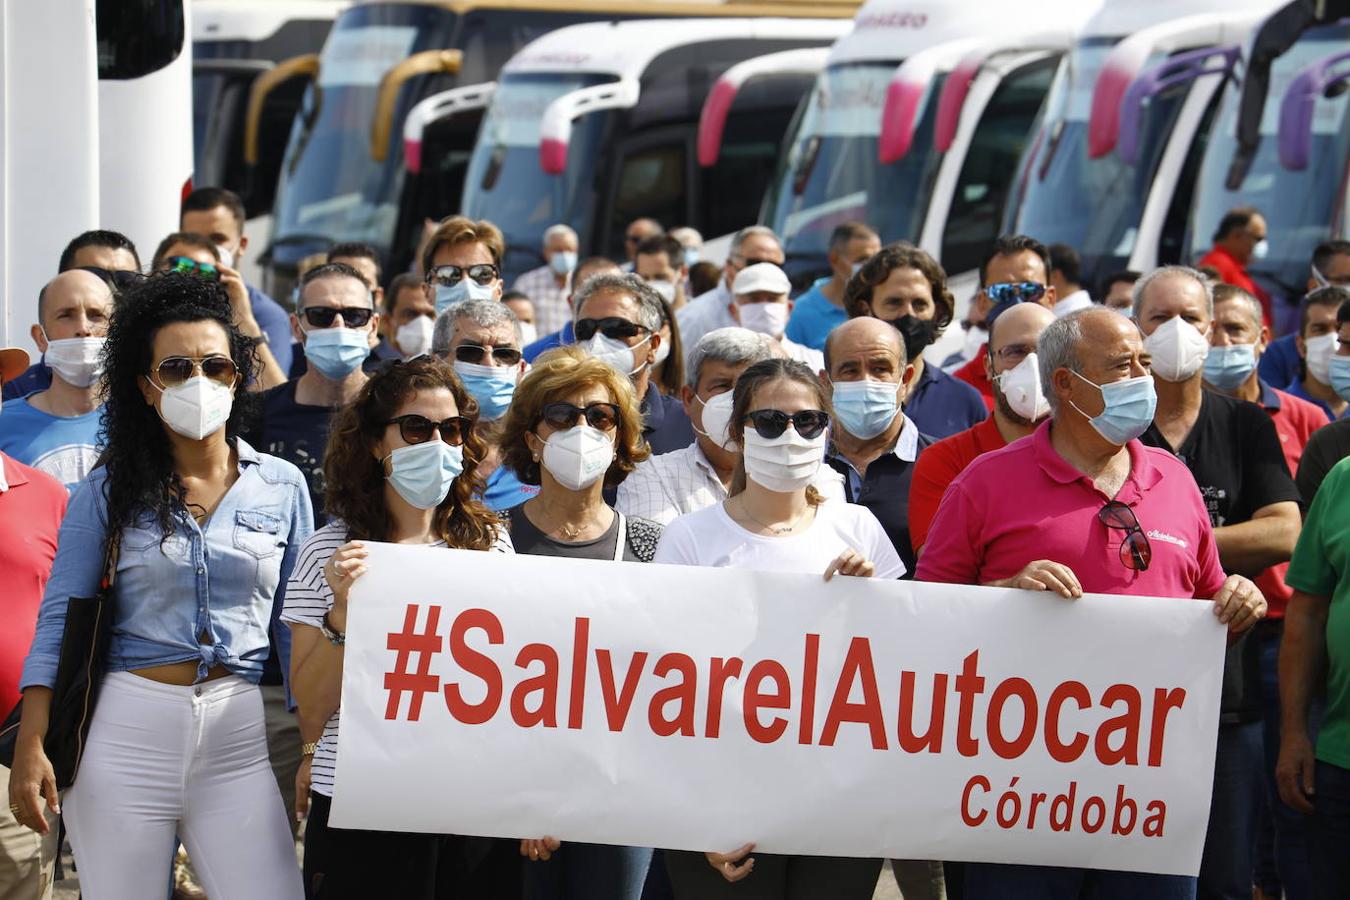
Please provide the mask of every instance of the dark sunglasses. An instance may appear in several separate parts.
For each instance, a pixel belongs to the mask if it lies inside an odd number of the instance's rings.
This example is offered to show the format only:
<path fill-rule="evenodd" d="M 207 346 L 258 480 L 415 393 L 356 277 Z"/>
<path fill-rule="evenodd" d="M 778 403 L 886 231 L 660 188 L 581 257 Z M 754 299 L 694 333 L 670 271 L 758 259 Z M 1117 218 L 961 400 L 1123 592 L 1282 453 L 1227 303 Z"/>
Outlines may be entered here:
<path fill-rule="evenodd" d="M 471 364 L 482 364 L 489 352 L 493 360 L 505 366 L 515 366 L 522 360 L 522 353 L 520 349 L 509 346 L 501 346 L 487 347 L 471 344 L 461 344 L 453 349 L 455 360 Z"/>
<path fill-rule="evenodd" d="M 1146 571 L 1151 561 L 1151 546 L 1146 536 L 1141 528 L 1133 511 L 1128 505 L 1119 501 L 1114 500 L 1107 502 L 1099 511 L 1098 520 L 1109 529 L 1122 530 L 1126 533 L 1118 551 L 1120 561 L 1129 569 L 1140 572 Z"/>
<path fill-rule="evenodd" d="M 499 277 L 499 268 L 493 264 L 476 264 L 466 267 L 451 265 L 443 265 L 432 268 L 426 275 L 426 282 L 447 286 L 452 286 L 460 282 L 466 275 L 481 286 L 490 284 Z"/>
<path fill-rule="evenodd" d="M 1025 302 L 1038 302 L 1044 295 L 1047 289 L 1044 285 L 1032 282 L 1020 282 L 1018 283 L 997 283 L 988 285 L 985 290 L 987 296 L 996 304 L 1018 303 Z"/>
<path fill-rule="evenodd" d="M 130 270 L 110 270 L 95 266 L 83 266 L 78 268 L 98 276 L 117 290 L 125 290 L 144 281 L 147 277 L 138 271 Z"/>
<path fill-rule="evenodd" d="M 329 307 L 317 306 L 304 308 L 303 313 L 306 321 L 311 327 L 320 328 L 327 328 L 332 326 L 337 315 L 341 314 L 345 327 L 360 328 L 369 323 L 374 311 L 368 307 Z"/>
<path fill-rule="evenodd" d="M 608 338 L 622 340 L 630 339 L 649 330 L 644 326 L 620 317 L 607 317 L 599 319 L 582 319 L 575 322 L 574 330 L 577 340 L 582 341 L 590 340 L 598 331 Z"/>
<path fill-rule="evenodd" d="M 171 388 L 185 383 L 198 373 L 213 381 L 232 386 L 237 379 L 237 368 L 231 357 L 220 355 L 214 355 L 201 358 L 178 356 L 164 358 L 154 370 L 154 374 L 159 385 L 164 388 Z"/>
<path fill-rule="evenodd" d="M 219 268 L 215 264 L 200 262 L 185 256 L 173 256 L 165 260 L 165 272 L 195 275 L 204 279 L 212 281 L 219 280 L 220 276 Z"/>
<path fill-rule="evenodd" d="M 567 402 L 554 402 L 544 405 L 541 414 L 542 420 L 557 429 L 571 429 L 584 416 L 587 425 L 600 431 L 610 431 L 615 429 L 620 421 L 618 408 L 615 404 L 595 402 L 583 408 Z"/>
<path fill-rule="evenodd" d="M 388 420 L 385 425 L 398 425 L 401 437 L 407 444 L 418 444 L 427 442 L 431 439 L 433 432 L 438 432 L 442 441 L 453 446 L 461 445 L 471 426 L 468 419 L 460 416 L 450 417 L 438 422 L 433 421 L 419 414 L 408 414 Z"/>
<path fill-rule="evenodd" d="M 828 414 L 820 410 L 805 410 L 789 415 L 781 411 L 764 409 L 750 412 L 745 417 L 751 424 L 758 435 L 767 440 L 776 439 L 784 433 L 789 422 L 801 437 L 808 440 L 816 438 L 828 427 L 830 419 Z"/>

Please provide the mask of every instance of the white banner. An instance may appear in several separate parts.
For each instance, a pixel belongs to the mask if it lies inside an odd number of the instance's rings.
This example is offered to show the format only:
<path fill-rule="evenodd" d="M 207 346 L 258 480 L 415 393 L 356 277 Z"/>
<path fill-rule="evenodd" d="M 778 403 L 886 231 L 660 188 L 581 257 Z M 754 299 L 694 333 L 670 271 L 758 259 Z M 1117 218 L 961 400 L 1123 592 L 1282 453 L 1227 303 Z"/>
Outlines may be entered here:
<path fill-rule="evenodd" d="M 1208 818 L 1225 639 L 1208 602 L 1091 595 L 1072 602 L 1029 592 L 846 578 L 546 558 L 373 544 L 367 573 L 351 591 L 332 824 L 341 827 L 520 837 L 726 852 L 751 841 L 763 852 L 1046 864 L 1191 875 L 1197 872 Z"/>

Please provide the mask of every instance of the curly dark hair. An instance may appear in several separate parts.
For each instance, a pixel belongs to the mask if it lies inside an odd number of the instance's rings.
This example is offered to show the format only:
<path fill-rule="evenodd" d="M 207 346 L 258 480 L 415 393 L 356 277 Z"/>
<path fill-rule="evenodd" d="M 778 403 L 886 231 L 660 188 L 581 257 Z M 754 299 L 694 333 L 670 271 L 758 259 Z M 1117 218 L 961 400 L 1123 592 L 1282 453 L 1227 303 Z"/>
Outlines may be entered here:
<path fill-rule="evenodd" d="M 929 282 L 935 306 L 933 325 L 935 335 L 940 335 L 952 323 L 955 307 L 954 298 L 947 286 L 947 276 L 942 266 L 926 251 L 904 242 L 897 242 L 888 245 L 868 259 L 846 283 L 844 297 L 844 307 L 851 318 L 870 316 L 874 289 L 885 282 L 895 270 L 905 268 L 915 269 Z"/>
<path fill-rule="evenodd" d="M 394 524 L 386 503 L 384 489 L 386 477 L 383 464 L 374 451 L 397 412 L 417 391 L 443 388 L 451 391 L 460 414 L 471 422 L 463 443 L 463 470 L 435 512 L 433 528 L 453 548 L 487 550 L 494 544 L 502 522 L 477 499 L 484 485 L 477 471 L 488 449 L 478 430 L 479 407 L 448 364 L 434 357 L 425 356 L 395 363 L 371 376 L 352 403 L 341 408 L 334 416 L 324 461 L 325 507 L 328 516 L 343 521 L 352 539 L 383 541 L 391 538 Z"/>
<path fill-rule="evenodd" d="M 256 407 L 256 396 L 245 390 L 257 372 L 256 340 L 241 333 L 233 323 L 233 310 L 222 284 L 182 273 L 160 273 L 128 288 L 112 314 L 105 344 L 103 382 L 105 397 L 100 438 L 104 448 L 101 460 L 108 472 L 104 487 L 110 535 L 148 514 L 156 521 L 165 539 L 173 530 L 175 517 L 186 513 L 185 489 L 175 470 L 169 438 L 155 408 L 146 403 L 139 379 L 150 376 L 155 336 L 162 327 L 175 323 L 214 321 L 227 335 L 232 360 L 238 371 L 235 398 L 225 428 L 229 441 L 248 429 Z"/>

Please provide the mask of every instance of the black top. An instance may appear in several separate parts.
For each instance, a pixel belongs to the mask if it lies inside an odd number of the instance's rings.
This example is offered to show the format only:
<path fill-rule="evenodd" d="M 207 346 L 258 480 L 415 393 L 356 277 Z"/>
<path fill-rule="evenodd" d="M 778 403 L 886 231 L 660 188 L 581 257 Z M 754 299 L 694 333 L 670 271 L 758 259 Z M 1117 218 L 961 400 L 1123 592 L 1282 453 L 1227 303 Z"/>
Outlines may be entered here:
<path fill-rule="evenodd" d="M 1196 423 L 1180 448 L 1172 448 L 1154 425 L 1140 437 L 1144 444 L 1173 452 L 1185 463 L 1194 476 L 1214 527 L 1248 522 L 1257 511 L 1274 503 L 1299 500 L 1299 493 L 1287 469 L 1277 432 L 1268 415 L 1255 404 L 1226 397 L 1205 389 Z M 1258 650 L 1256 642 L 1244 639 L 1229 648 L 1225 666 L 1220 724 L 1232 724 L 1259 720 L 1262 716 Z"/>
<path fill-rule="evenodd" d="M 1300 460 L 1296 481 L 1305 509 L 1311 506 L 1316 493 L 1328 472 L 1341 460 L 1350 455 L 1350 419 L 1341 419 L 1320 428 L 1310 437 Z"/>
<path fill-rule="evenodd" d="M 261 399 L 262 410 L 259 424 L 254 432 L 245 436 L 250 445 L 261 451 L 281 458 L 298 466 L 306 481 L 313 507 L 316 529 L 327 523 L 324 508 L 324 480 L 322 468 L 334 407 L 300 404 L 295 400 L 296 381 L 290 381 L 265 391 Z"/>
<path fill-rule="evenodd" d="M 588 541 L 570 542 L 559 541 L 544 534 L 528 519 L 523 504 L 508 510 L 509 530 L 514 549 L 517 554 L 537 555 L 583 559 L 614 560 L 618 536 L 619 514 L 615 515 L 610 527 L 599 537 Z M 627 538 L 622 560 L 632 562 L 651 562 L 663 526 L 645 519 L 626 517 Z"/>
<path fill-rule="evenodd" d="M 892 448 L 870 463 L 859 485 L 857 474 L 849 463 L 832 449 L 826 456 L 826 463 L 845 478 L 845 497 L 850 502 L 866 507 L 876 516 L 904 564 L 906 571 L 903 579 L 912 579 L 916 565 L 916 558 L 910 538 L 908 519 L 908 506 L 911 478 L 916 463 L 902 460 Z M 919 432 L 917 456 L 936 439 Z"/>

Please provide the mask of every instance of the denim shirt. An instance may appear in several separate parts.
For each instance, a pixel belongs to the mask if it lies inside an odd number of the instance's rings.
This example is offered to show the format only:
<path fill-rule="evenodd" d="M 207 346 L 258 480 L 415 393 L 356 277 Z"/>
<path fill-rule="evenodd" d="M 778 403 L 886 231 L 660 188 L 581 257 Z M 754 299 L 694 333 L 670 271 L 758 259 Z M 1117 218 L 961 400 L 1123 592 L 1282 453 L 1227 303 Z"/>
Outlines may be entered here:
<path fill-rule="evenodd" d="M 178 516 L 166 541 L 151 516 L 123 529 L 113 594 L 114 607 L 107 671 L 119 672 L 188 661 L 197 661 L 199 681 L 217 664 L 257 684 L 269 652 L 269 633 L 283 606 L 285 587 L 300 548 L 313 529 L 310 499 L 301 473 L 289 462 L 253 450 L 243 439 L 236 439 L 239 474 L 203 527 L 185 514 Z M 57 552 L 38 617 L 35 636 L 23 668 L 21 687 L 54 685 L 69 598 L 94 596 L 102 574 L 107 517 L 104 489 L 108 470 L 99 466 L 76 488 L 60 530 Z M 283 674 L 289 669 L 289 629 L 276 627 Z"/>

